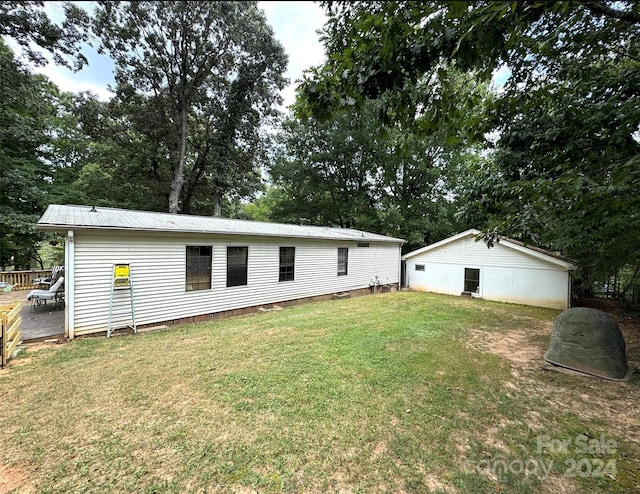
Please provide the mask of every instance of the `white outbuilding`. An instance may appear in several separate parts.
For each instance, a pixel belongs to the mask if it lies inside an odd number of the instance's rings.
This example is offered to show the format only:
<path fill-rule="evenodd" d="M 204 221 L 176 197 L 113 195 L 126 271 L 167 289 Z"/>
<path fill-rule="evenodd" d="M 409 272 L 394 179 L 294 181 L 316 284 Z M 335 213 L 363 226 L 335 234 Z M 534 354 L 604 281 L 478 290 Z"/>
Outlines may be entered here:
<path fill-rule="evenodd" d="M 65 235 L 65 333 L 68 338 L 127 326 L 148 327 L 156 325 L 201 320 L 267 308 L 296 301 L 398 289 L 401 266 L 401 247 L 405 240 L 352 229 L 269 223 L 209 217 L 84 206 L 50 205 L 37 224 L 40 229 Z"/>
<path fill-rule="evenodd" d="M 473 228 L 466 231 L 406 254 L 402 258 L 404 262 L 405 285 L 414 290 L 454 295 L 464 295 L 496 301 L 561 309 L 570 308 L 571 294 L 571 271 L 576 268 L 571 261 L 559 255 L 512 240 L 504 238 L 490 248 L 477 236 L 481 233 Z"/>

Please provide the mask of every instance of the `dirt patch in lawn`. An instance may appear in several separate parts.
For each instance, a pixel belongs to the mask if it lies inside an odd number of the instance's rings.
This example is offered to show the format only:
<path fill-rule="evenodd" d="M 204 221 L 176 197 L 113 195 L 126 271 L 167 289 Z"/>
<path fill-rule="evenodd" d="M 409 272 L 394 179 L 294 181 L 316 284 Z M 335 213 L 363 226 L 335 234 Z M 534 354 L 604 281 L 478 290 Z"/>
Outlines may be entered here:
<path fill-rule="evenodd" d="M 27 480 L 29 476 L 27 472 L 19 467 L 6 467 L 0 464 L 0 492 L 6 493 L 14 491 L 19 488 L 20 488 L 19 492 L 25 494 L 35 492 L 31 488 L 27 486 Z"/>
<path fill-rule="evenodd" d="M 468 344 L 473 348 L 498 355 L 508 361 L 514 382 L 505 382 L 506 388 L 523 390 L 529 395 L 544 397 L 548 404 L 559 412 L 569 412 L 586 419 L 598 419 L 607 421 L 607 429 L 631 442 L 640 444 L 640 424 L 638 409 L 640 394 L 640 374 L 638 370 L 640 363 L 640 316 L 629 312 L 617 302 L 602 300 L 584 300 L 578 305 L 596 308 L 608 313 L 616 319 L 625 339 L 628 364 L 635 371 L 627 382 L 613 381 L 578 373 L 566 374 L 560 379 L 554 370 L 543 370 L 543 355 L 548 348 L 553 323 L 533 319 L 528 331 L 516 330 L 502 331 L 489 328 L 481 328 L 471 333 Z M 538 417 L 532 412 L 529 426 L 534 431 L 540 428 Z"/>

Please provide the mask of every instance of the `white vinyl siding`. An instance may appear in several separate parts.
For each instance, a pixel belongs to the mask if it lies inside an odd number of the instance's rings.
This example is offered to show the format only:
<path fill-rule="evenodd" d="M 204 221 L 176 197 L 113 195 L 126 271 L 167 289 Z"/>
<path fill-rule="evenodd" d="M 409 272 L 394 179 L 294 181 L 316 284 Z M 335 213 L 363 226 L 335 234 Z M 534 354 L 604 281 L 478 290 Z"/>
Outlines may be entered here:
<path fill-rule="evenodd" d="M 497 243 L 489 249 L 483 241 L 476 242 L 473 238 L 464 238 L 425 252 L 409 259 L 412 261 L 421 263 L 420 259 L 428 259 L 430 263 L 457 264 L 466 262 L 468 267 L 481 266 L 509 267 L 539 269 L 557 269 L 558 266 L 535 257 Z"/>
<path fill-rule="evenodd" d="M 349 276 L 336 276 L 336 253 L 338 247 L 355 247 L 357 242 L 322 240 L 288 239 L 287 244 L 295 248 L 295 279 L 286 283 L 279 282 L 279 275 L 281 238 L 217 235 L 76 231 L 75 236 L 74 327 L 76 335 L 107 330 L 112 266 L 118 263 L 130 263 L 135 302 L 136 323 L 141 325 L 253 306 L 368 287 L 371 279 L 376 275 L 382 284 L 399 283 L 399 250 L 397 244 L 371 242 L 368 249 L 353 249 L 349 257 Z M 186 292 L 186 246 L 212 246 L 212 289 Z M 248 285 L 226 287 L 227 246 L 248 246 Z M 119 327 L 130 323 L 129 290 L 117 290 L 114 297 L 113 326 Z"/>

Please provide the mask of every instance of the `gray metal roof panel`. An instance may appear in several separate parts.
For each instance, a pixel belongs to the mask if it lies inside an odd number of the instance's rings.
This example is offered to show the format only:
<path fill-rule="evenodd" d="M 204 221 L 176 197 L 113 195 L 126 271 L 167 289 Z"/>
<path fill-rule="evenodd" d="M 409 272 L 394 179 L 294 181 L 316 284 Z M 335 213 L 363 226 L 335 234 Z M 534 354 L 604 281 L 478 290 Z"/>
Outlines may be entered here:
<path fill-rule="evenodd" d="M 262 222 L 212 217 L 130 210 L 100 207 L 93 211 L 91 206 L 60 205 L 50 205 L 37 223 L 37 227 L 45 230 L 62 231 L 74 229 L 129 230 L 192 233 L 210 233 L 225 234 L 308 238 L 341 240 L 404 243 L 405 240 L 358 230 L 317 226 L 309 226 Z"/>

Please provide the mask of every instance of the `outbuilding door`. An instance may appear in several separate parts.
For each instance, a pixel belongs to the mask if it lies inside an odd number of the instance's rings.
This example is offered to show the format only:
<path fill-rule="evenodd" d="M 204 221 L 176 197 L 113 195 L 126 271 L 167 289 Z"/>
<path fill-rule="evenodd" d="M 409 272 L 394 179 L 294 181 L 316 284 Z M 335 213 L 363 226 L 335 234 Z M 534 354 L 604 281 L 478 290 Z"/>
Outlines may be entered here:
<path fill-rule="evenodd" d="M 464 291 L 472 293 L 480 293 L 480 269 L 476 268 L 465 268 L 464 275 Z"/>

